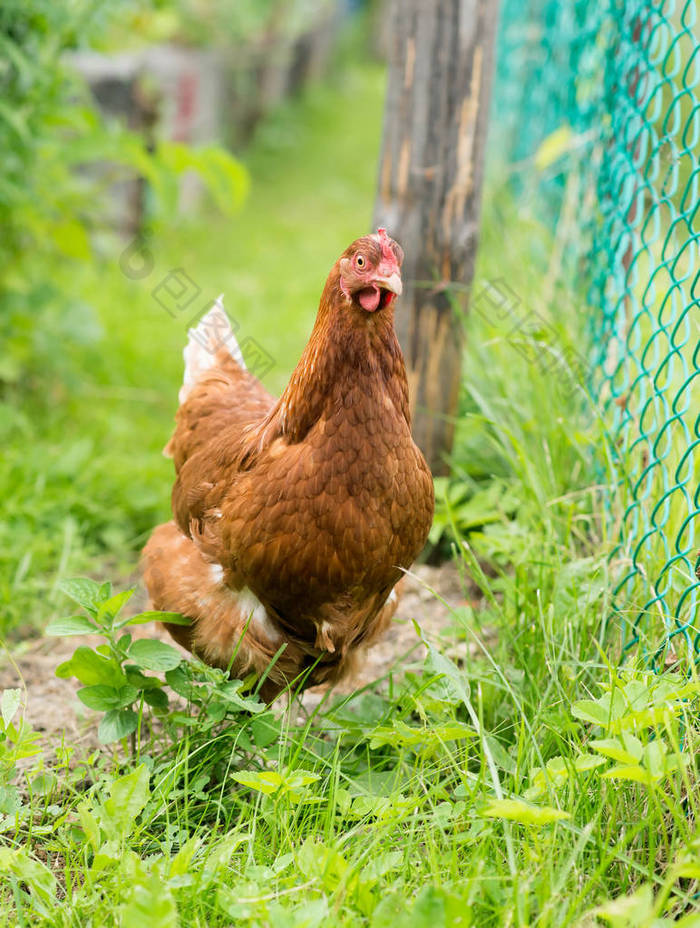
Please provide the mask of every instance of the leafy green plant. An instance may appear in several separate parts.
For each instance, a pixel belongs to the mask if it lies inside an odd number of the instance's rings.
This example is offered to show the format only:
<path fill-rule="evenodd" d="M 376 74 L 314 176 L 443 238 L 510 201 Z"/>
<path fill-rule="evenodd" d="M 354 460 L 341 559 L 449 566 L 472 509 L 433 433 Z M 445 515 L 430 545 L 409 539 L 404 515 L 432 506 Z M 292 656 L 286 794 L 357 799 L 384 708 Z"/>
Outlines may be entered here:
<path fill-rule="evenodd" d="M 77 696 L 87 707 L 104 713 L 98 732 L 100 740 L 106 744 L 134 734 L 139 726 L 144 705 L 149 706 L 157 715 L 168 711 L 168 699 L 163 680 L 147 672 L 163 673 L 178 667 L 181 661 L 181 654 L 172 646 L 154 639 L 133 639 L 127 628 L 154 621 L 165 621 L 175 624 L 189 624 L 180 614 L 148 611 L 129 617 L 120 617 L 120 612 L 133 594 L 133 589 L 113 594 L 110 583 L 99 584 L 85 577 L 62 581 L 61 590 L 86 611 L 87 615 L 75 615 L 51 621 L 45 632 L 50 636 L 98 635 L 106 641 L 94 647 L 79 645 L 71 658 L 56 669 L 56 676 L 63 678 L 76 677 L 83 685 Z"/>
<path fill-rule="evenodd" d="M 217 42 L 250 49 L 280 36 L 291 40 L 297 37 L 314 24 L 313 14 L 318 17 L 320 11 L 331 6 L 328 0 L 318 0 L 311 6 L 307 0 L 288 0 L 282 4 L 277 0 L 241 0 L 234 5 L 227 3 L 223 0 L 210 0 L 206 3 L 196 0 L 176 0 L 180 19 L 174 23 L 180 35 L 190 40 L 210 44 L 214 35 Z"/>
<path fill-rule="evenodd" d="M 279 732 L 279 725 L 257 696 L 246 692 L 256 681 L 231 680 L 225 671 L 207 666 L 196 659 L 184 660 L 176 648 L 157 639 L 133 637 L 129 630 L 136 626 L 157 621 L 187 626 L 189 620 L 177 613 L 148 611 L 125 617 L 120 614 L 133 594 L 133 588 L 113 594 L 110 582 L 100 584 L 88 578 L 64 580 L 59 586 L 62 592 L 83 608 L 85 613 L 56 619 L 46 627 L 47 636 L 95 635 L 104 640 L 95 646 L 79 645 L 69 659 L 56 668 L 58 678 L 76 677 L 83 685 L 76 695 L 90 709 L 104 713 L 98 729 L 99 738 L 104 744 L 132 736 L 133 748 L 140 746 L 143 711 L 147 707 L 175 740 L 179 731 L 196 729 L 201 737 L 208 737 L 218 726 L 245 719 L 246 725 L 236 732 L 241 751 L 254 750 L 275 740 Z M 181 698 L 179 704 L 170 706 L 168 688 Z"/>
<path fill-rule="evenodd" d="M 102 334 L 93 308 L 74 290 L 70 278 L 57 272 L 62 265 L 100 264 L 92 233 L 104 231 L 110 189 L 103 167 L 110 165 L 109 180 L 142 177 L 153 193 L 152 219 L 172 218 L 178 197 L 179 178 L 188 170 L 198 173 L 217 207 L 229 214 L 239 206 L 247 191 L 247 173 L 239 162 L 220 147 L 208 146 L 197 150 L 179 143 L 165 141 L 154 148 L 147 139 L 121 125 L 108 123 L 98 112 L 88 91 L 68 63 L 66 53 L 95 39 L 127 4 L 87 0 L 71 4 L 57 4 L 47 0 L 9 1 L 0 6 L 0 148 L 4 156 L 0 190 L 0 344 L 0 388 L 4 394 L 15 389 L 25 393 L 48 374 L 65 379 L 71 376 L 70 352 L 56 351 L 56 342 L 94 344 Z"/>
<path fill-rule="evenodd" d="M 441 542 L 465 537 L 475 530 L 482 530 L 485 526 L 495 523 L 505 523 L 516 510 L 519 502 L 516 488 L 506 480 L 495 479 L 481 484 L 473 479 L 453 479 L 438 476 L 435 480 L 435 515 L 429 537 L 430 544 L 436 545 Z"/>

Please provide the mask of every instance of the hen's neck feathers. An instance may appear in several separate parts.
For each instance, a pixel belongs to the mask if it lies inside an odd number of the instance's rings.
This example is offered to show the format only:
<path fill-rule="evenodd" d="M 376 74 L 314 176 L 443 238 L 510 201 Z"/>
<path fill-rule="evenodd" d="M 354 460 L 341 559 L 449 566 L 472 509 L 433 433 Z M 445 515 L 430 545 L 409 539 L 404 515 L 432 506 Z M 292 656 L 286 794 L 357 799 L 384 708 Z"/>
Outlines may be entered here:
<path fill-rule="evenodd" d="M 265 432 L 286 436 L 292 442 L 300 441 L 314 424 L 322 417 L 329 418 L 344 408 L 355 407 L 355 418 L 359 423 L 365 417 L 357 416 L 357 406 L 372 407 L 381 404 L 384 410 L 389 399 L 397 416 L 402 416 L 410 427 L 407 380 L 403 357 L 394 329 L 394 310 L 392 304 L 372 314 L 349 302 L 341 291 L 339 270 L 337 264 L 329 276 L 323 291 L 316 320 L 309 341 L 285 390 L 270 414 L 264 428 Z"/>

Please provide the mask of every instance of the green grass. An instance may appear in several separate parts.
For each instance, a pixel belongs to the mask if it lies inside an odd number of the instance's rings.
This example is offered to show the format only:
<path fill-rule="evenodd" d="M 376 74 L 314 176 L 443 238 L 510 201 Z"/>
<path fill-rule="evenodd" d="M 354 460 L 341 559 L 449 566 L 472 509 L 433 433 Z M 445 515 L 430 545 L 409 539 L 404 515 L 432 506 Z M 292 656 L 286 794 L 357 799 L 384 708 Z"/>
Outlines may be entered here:
<path fill-rule="evenodd" d="M 602 434 L 581 390 L 568 388 L 567 363 L 543 371 L 535 359 L 580 343 L 581 310 L 556 275 L 540 274 L 532 243 L 548 255 L 549 233 L 514 207 L 493 185 L 487 191 L 478 281 L 503 278 L 542 322 L 524 338 L 486 309 L 469 318 L 464 383 L 452 484 L 440 484 L 436 538 L 478 587 L 452 616 L 452 634 L 431 645 L 425 665 L 342 700 L 331 699 L 311 717 L 271 713 L 211 671 L 187 663 L 167 682 L 190 703 L 162 711 L 155 725 L 144 710 L 137 738 L 75 764 L 68 745 L 17 793 L 11 785 L 19 758 L 31 750 L 30 735 L 9 727 L 0 745 L 0 824 L 2 828 L 0 906 L 5 925 L 359 926 L 406 928 L 445 926 L 696 925 L 700 848 L 696 770 L 698 681 L 615 668 L 618 640 L 603 631 L 609 610 L 606 523 L 593 469 Z M 100 580 L 130 571 L 150 525 L 167 514 L 171 464 L 159 457 L 175 405 L 184 327 L 153 304 L 148 283 L 126 280 L 112 262 L 75 282 L 99 307 L 103 339 L 73 359 L 79 374 L 69 388 L 47 385 L 47 398 L 16 418 L 23 437 L 11 444 L 0 478 L 10 517 L 5 538 L 6 630 L 32 628 L 69 607 L 54 584 L 81 570 Z M 209 218 L 159 232 L 153 245 L 159 270 L 182 266 L 204 288 L 227 291 L 229 312 L 279 360 L 269 384 L 278 389 L 305 341 L 325 273 L 340 249 L 369 223 L 381 106 L 381 75 L 368 72 L 341 88 L 325 89 L 279 114 L 248 156 L 254 186 L 246 208 L 232 224 Z"/>

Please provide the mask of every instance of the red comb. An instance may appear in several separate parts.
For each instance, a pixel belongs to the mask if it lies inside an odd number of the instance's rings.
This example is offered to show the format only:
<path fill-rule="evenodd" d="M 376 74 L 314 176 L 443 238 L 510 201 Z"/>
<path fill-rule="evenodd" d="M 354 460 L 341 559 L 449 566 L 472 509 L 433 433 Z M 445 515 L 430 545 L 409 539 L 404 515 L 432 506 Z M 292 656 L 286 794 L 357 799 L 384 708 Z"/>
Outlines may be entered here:
<path fill-rule="evenodd" d="M 385 260 L 391 260 L 396 261 L 396 257 L 391 247 L 391 240 L 389 237 L 385 228 L 379 226 L 377 233 L 382 251 L 382 255 Z"/>

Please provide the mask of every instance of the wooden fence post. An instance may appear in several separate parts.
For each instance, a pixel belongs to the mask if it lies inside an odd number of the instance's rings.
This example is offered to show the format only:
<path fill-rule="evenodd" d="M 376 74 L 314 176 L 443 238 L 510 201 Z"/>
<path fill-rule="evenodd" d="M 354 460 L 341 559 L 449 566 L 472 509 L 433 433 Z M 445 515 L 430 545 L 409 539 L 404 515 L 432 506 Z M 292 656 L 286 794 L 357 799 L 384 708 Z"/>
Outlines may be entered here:
<path fill-rule="evenodd" d="M 467 309 L 466 295 L 472 282 L 478 237 L 480 203 L 498 8 L 498 0 L 394 0 L 390 38 L 390 65 L 374 225 L 383 226 L 402 244 L 406 256 L 403 270 L 404 290 L 397 313 L 397 331 L 406 359 L 413 410 L 415 440 L 422 449 L 435 475 L 447 473 L 459 395 L 463 338 L 459 312 Z"/>

